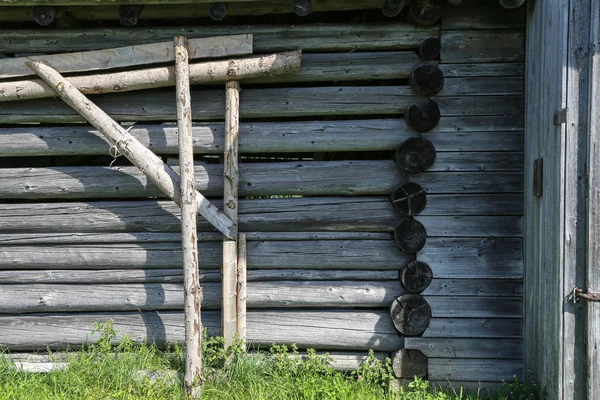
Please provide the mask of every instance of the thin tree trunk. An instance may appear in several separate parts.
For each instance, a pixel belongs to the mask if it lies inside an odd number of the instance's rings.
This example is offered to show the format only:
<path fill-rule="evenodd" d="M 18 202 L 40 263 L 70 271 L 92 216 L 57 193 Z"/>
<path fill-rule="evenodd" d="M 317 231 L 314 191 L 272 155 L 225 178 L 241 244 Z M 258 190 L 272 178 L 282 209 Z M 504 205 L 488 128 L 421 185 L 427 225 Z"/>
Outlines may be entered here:
<path fill-rule="evenodd" d="M 179 36 L 174 38 L 175 52 L 175 72 L 177 115 L 179 139 L 179 156 L 181 184 L 181 221 L 184 279 L 184 309 L 185 331 L 185 368 L 184 383 L 186 391 L 191 398 L 200 398 L 203 379 L 202 370 L 201 338 L 202 330 L 200 312 L 200 291 L 198 266 L 197 235 L 196 223 L 198 210 L 197 206 L 194 173 L 191 105 L 188 62 L 187 41 L 185 37 Z"/>
<path fill-rule="evenodd" d="M 61 98 L 113 143 L 116 150 L 127 158 L 137 167 L 171 199 L 181 206 L 180 177 L 159 158 L 80 92 L 55 70 L 42 62 L 32 62 L 26 64 L 51 86 Z M 236 233 L 232 232 L 234 223 L 205 198 L 200 192 L 196 191 L 199 213 L 216 228 L 227 237 L 235 237 Z"/>
<path fill-rule="evenodd" d="M 239 338 L 245 341 L 246 337 L 246 314 L 247 270 L 247 258 L 246 233 L 238 233 L 238 253 L 237 276 L 237 331 Z"/>
<path fill-rule="evenodd" d="M 239 122 L 239 81 L 227 81 L 226 86 L 225 132 L 224 165 L 224 212 L 237 226 L 238 208 L 238 182 L 239 178 L 238 167 L 238 144 Z M 236 294 L 237 284 L 237 242 L 224 237 L 223 248 L 223 332 L 226 347 L 230 346 L 237 332 L 237 323 L 236 312 L 237 298 Z"/>

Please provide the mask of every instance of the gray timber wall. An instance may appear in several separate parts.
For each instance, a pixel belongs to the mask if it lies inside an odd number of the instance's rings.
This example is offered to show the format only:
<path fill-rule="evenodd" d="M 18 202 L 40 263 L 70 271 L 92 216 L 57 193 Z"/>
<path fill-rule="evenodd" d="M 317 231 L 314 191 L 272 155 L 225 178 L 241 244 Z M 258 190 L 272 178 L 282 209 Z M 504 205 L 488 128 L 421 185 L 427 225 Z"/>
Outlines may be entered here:
<path fill-rule="evenodd" d="M 296 77 L 242 83 L 240 145 L 240 231 L 248 233 L 248 339 L 255 344 L 294 343 L 357 360 L 371 348 L 383 357 L 401 348 L 420 349 L 428 358 L 428 379 L 442 383 L 448 380 L 471 387 L 495 387 L 503 380 L 522 373 L 523 57 L 524 51 L 523 10 L 507 11 L 497 7 L 447 7 L 439 25 L 423 28 L 404 22 L 404 15 L 380 22 L 379 1 L 354 4 L 370 23 L 339 22 L 339 13 L 326 12 L 304 21 L 271 15 L 251 20 L 252 25 L 237 23 L 201 26 L 193 20 L 186 28 L 160 17 L 159 6 L 147 8 L 147 22 L 131 28 L 106 28 L 100 22 L 112 18 L 115 7 L 92 7 L 84 13 L 75 7 L 69 12 L 92 26 L 86 29 L 30 29 L 20 7 L 3 14 L 9 28 L 0 30 L 0 52 L 10 57 L 24 53 L 79 51 L 169 40 L 178 33 L 194 37 L 253 32 L 256 54 L 302 48 L 304 68 Z M 164 199 L 140 172 L 119 158 L 111 168 L 107 143 L 67 106 L 56 99 L 3 103 L 0 109 L 0 342 L 14 352 L 75 346 L 92 339 L 93 322 L 113 319 L 118 334 L 163 343 L 183 339 L 181 272 L 178 208 Z M 440 68 L 445 74 L 445 87 L 431 98 L 440 106 L 441 122 L 424 136 L 436 146 L 437 158 L 432 168 L 417 174 L 404 173 L 394 164 L 393 153 L 406 139 L 419 136 L 404 122 L 404 111 L 421 98 L 407 85 L 411 70 L 421 62 L 414 51 L 427 37 L 441 38 Z M 177 145 L 174 91 L 158 90 L 94 97 L 95 101 L 118 121 L 139 123 L 130 131 L 164 159 L 175 156 Z M 192 94 L 196 144 L 198 188 L 213 199 L 222 196 L 222 168 L 218 157 L 223 141 L 224 89 L 194 87 Z M 399 270 L 414 259 L 430 264 L 435 279 L 423 294 L 433 311 L 430 325 L 421 337 L 403 338 L 393 325 L 389 309 L 395 298 L 405 293 L 398 279 Z M 389 196 L 395 188 L 410 180 L 427 190 L 427 207 L 415 218 L 427 228 L 427 244 L 416 254 L 401 253 L 393 238 L 394 227 L 404 218 L 392 208 Z M 203 293 L 203 322 L 210 334 L 219 335 L 221 238 L 202 221 L 199 248 Z M 253 8 L 244 3 L 249 15 L 280 14 L 275 5 Z M 206 15 L 199 5 L 190 18 Z"/>

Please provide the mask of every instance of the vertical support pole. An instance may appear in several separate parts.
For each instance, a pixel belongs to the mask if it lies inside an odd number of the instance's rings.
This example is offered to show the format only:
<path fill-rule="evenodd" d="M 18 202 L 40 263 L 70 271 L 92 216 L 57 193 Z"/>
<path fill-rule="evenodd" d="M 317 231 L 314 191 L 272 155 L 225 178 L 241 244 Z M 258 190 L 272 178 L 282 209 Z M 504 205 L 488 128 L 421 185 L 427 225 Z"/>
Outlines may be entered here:
<path fill-rule="evenodd" d="M 233 237 L 237 237 L 238 203 L 238 182 L 239 178 L 238 165 L 239 104 L 239 81 L 227 81 L 226 86 L 226 94 L 224 160 L 224 214 L 234 222 L 235 226 L 232 230 Z M 237 263 L 237 241 L 224 238 L 223 245 L 223 283 L 222 320 L 223 334 L 225 341 L 225 347 L 230 346 L 237 331 L 236 313 Z"/>
<path fill-rule="evenodd" d="M 247 256 L 246 235 L 243 233 L 239 233 L 238 238 L 238 254 L 237 277 L 237 331 L 239 338 L 245 341 L 246 337 L 246 292 L 247 270 Z"/>
<path fill-rule="evenodd" d="M 200 295 L 197 244 L 197 225 L 198 204 L 196 198 L 194 171 L 192 129 L 192 124 L 187 41 L 185 37 L 178 36 L 174 38 L 175 52 L 175 70 L 177 114 L 179 141 L 179 156 L 181 184 L 181 216 L 184 277 L 184 308 L 185 330 L 185 347 L 186 351 L 184 384 L 186 391 L 191 398 L 200 398 L 202 381 L 201 336 Z"/>

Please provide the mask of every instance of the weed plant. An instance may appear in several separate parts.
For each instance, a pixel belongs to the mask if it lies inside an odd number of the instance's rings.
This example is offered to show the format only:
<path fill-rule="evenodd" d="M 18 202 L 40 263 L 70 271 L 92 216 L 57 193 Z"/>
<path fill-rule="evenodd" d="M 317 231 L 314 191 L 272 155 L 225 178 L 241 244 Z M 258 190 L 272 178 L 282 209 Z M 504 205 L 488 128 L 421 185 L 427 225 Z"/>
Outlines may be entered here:
<path fill-rule="evenodd" d="M 461 390 L 441 391 L 433 389 L 428 382 L 417 378 L 397 393 L 387 393 L 386 389 L 392 373 L 390 360 L 381 361 L 371 352 L 359 369 L 348 373 L 343 373 L 332 369 L 329 355 L 319 355 L 313 349 L 301 354 L 295 346 L 273 345 L 269 351 L 248 351 L 244 344 L 238 340 L 225 351 L 223 338 L 203 338 L 203 367 L 205 381 L 202 392 L 202 399 L 229 400 L 325 400 L 333 399 L 355 400 L 537 400 L 537 387 L 531 382 L 515 381 L 504 385 L 503 391 L 493 395 L 466 394 Z M 69 367 L 45 373 L 29 373 L 18 369 L 9 357 L 0 357 L 0 400 L 11 399 L 93 399 L 186 399 L 182 378 L 185 351 L 176 345 L 163 351 L 152 345 L 135 344 L 127 336 L 115 345 L 116 333 L 111 322 L 96 325 L 96 334 L 101 334 L 98 341 L 75 352 L 61 353 L 61 362 L 65 357 Z M 170 375 L 163 371 L 174 371 Z"/>

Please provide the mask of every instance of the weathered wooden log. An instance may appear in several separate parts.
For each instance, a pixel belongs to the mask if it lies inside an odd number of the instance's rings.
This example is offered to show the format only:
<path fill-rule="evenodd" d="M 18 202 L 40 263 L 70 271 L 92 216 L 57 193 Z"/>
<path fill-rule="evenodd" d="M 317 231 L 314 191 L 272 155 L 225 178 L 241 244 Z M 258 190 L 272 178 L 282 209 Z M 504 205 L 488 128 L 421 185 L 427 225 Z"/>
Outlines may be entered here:
<path fill-rule="evenodd" d="M 503 8 L 512 9 L 518 8 L 521 6 L 525 3 L 525 0 L 499 0 L 499 1 Z"/>
<path fill-rule="evenodd" d="M 122 47 L 109 49 L 60 54 L 0 59 L 0 79 L 35 75 L 24 63 L 28 61 L 46 61 L 61 73 L 88 71 L 162 63 L 174 61 L 174 51 L 172 42 L 162 42 Z M 228 56 L 252 54 L 252 34 L 237 35 L 193 39 L 188 42 L 190 59 L 202 58 L 212 58 Z"/>
<path fill-rule="evenodd" d="M 243 79 L 250 77 L 263 76 L 291 73 L 300 70 L 301 62 L 301 53 L 297 51 L 243 59 L 233 59 L 193 64 L 189 66 L 190 83 L 209 82 Z M 161 67 L 155 68 L 69 78 L 69 82 L 84 94 L 96 94 L 124 92 L 175 85 L 174 67 Z M 7 101 L 37 99 L 55 96 L 52 87 L 41 80 L 27 80 L 27 81 L 4 83 L 0 84 L 0 91 L 3 95 L 0 101 Z"/>
<path fill-rule="evenodd" d="M 418 184 L 412 182 L 408 182 L 398 187 L 392 194 L 391 199 L 394 208 L 404 216 L 412 216 L 420 214 L 425 209 L 427 202 L 426 191 Z"/>
<path fill-rule="evenodd" d="M 523 76 L 524 71 L 524 67 L 522 63 L 478 63 L 474 64 L 468 63 L 461 63 L 459 64 L 444 64 L 438 65 L 446 77 L 498 77 L 516 77 Z"/>
<path fill-rule="evenodd" d="M 56 21 L 56 25 L 55 23 L 56 28 L 61 29 L 81 29 L 83 26 L 83 22 L 73 15 L 69 10 L 65 9 L 65 7 L 61 7 L 57 12 Z"/>
<path fill-rule="evenodd" d="M 295 50 L 299 48 L 306 52 L 384 51 L 395 50 L 416 49 L 425 38 L 439 36 L 439 27 L 424 28 L 405 23 L 373 24 L 352 23 L 348 24 L 322 24 L 315 33 L 315 26 L 310 24 L 278 25 L 253 25 L 185 27 L 170 27 L 134 30 L 123 28 L 91 29 L 83 29 L 65 32 L 65 31 L 32 30 L 22 31 L 9 30 L 0 33 L 0 53 L 18 53 L 26 49 L 30 52 L 65 52 L 104 49 L 122 46 L 168 41 L 184 32 L 189 39 L 216 36 L 238 34 L 254 34 L 254 52 L 264 53 Z"/>
<path fill-rule="evenodd" d="M 33 20 L 39 25 L 44 26 L 48 26 L 55 20 L 57 12 L 57 8 L 54 6 L 34 6 L 31 10 Z"/>
<path fill-rule="evenodd" d="M 463 0 L 447 0 L 448 4 L 453 5 L 457 5 L 463 2 L 461 1 Z"/>
<path fill-rule="evenodd" d="M 405 336 L 417 336 L 423 334 L 429 325 L 432 314 L 432 309 L 426 300 L 422 296 L 411 294 L 406 294 L 395 299 L 390 308 L 390 313 L 394 325 L 399 332 Z"/>
<path fill-rule="evenodd" d="M 107 284 L 103 285 L 75 284 L 22 284 L 2 286 L 0 310 L 2 314 L 10 314 L 52 312 L 64 312 L 160 310 L 184 310 L 183 283 L 145 283 L 143 284 Z M 247 304 L 249 309 L 286 308 L 383 308 L 395 301 L 397 295 L 404 293 L 396 281 L 273 281 L 269 282 L 249 282 Z M 426 296 L 432 308 L 434 317 L 453 317 L 458 318 L 481 317 L 518 317 L 522 315 L 519 309 L 522 297 L 481 297 L 445 296 Z M 204 282 L 201 307 L 206 310 L 220 308 L 222 304 L 221 287 L 220 282 Z M 401 297 L 413 295 L 405 294 Z"/>
<path fill-rule="evenodd" d="M 413 379 L 416 377 L 427 378 L 428 372 L 428 358 L 421 351 L 413 349 L 400 349 L 392 353 L 392 368 L 396 378 L 404 378 Z"/>
<path fill-rule="evenodd" d="M 408 15 L 409 20 L 418 25 L 423 26 L 430 26 L 435 24 L 440 20 L 442 11 L 440 7 L 435 0 L 412 0 L 409 10 Z"/>
<path fill-rule="evenodd" d="M 433 38 L 428 38 L 423 41 L 417 50 L 418 56 L 423 60 L 427 61 L 439 59 L 441 48 L 441 43 L 439 38 L 431 37 Z"/>
<path fill-rule="evenodd" d="M 303 17 L 308 15 L 313 12 L 312 11 L 312 0 L 294 0 L 294 14 L 299 15 L 297 16 Z"/>
<path fill-rule="evenodd" d="M 505 360 L 483 359 L 457 359 L 453 358 L 435 358 L 429 359 L 429 378 L 437 380 L 458 381 L 467 381 L 472 379 L 482 381 L 498 381 L 502 376 L 505 379 L 516 376 L 521 378 L 523 373 L 523 364 L 522 359 Z"/>
<path fill-rule="evenodd" d="M 414 294 L 418 294 L 426 290 L 431 284 L 433 277 L 433 273 L 429 265 L 421 261 L 412 261 L 400 270 L 399 276 L 402 287 L 409 293 Z"/>
<path fill-rule="evenodd" d="M 83 202 L 24 203 L 0 204 L 0 231 L 3 245 L 52 243 L 61 244 L 158 242 L 177 241 L 177 233 L 165 235 L 165 232 L 180 232 L 179 208 L 175 203 L 166 201 Z M 391 238 L 391 234 L 378 232 L 392 232 L 398 221 L 398 215 L 387 198 L 362 196 L 353 198 L 333 197 L 310 197 L 283 199 L 250 199 L 240 201 L 240 230 L 253 231 L 252 240 L 325 240 L 358 239 L 385 240 Z M 490 239 L 490 236 L 518 237 L 522 235 L 521 216 L 522 210 L 519 196 L 499 195 L 480 194 L 476 195 L 462 194 L 458 195 L 429 195 L 429 204 L 419 218 L 426 224 L 431 236 L 481 236 L 485 239 L 476 239 L 465 247 L 477 246 L 483 255 L 500 247 L 511 256 L 505 262 L 517 255 L 509 250 L 510 246 L 501 244 L 505 239 Z M 208 223 L 199 220 L 199 228 L 204 232 L 215 232 Z M 207 237 L 207 233 L 201 233 L 198 240 L 215 240 L 215 236 Z M 461 239 L 456 242 L 448 241 L 448 246 L 461 246 Z M 457 204 L 461 204 L 456 214 L 451 213 Z M 154 238 L 152 232 L 163 232 Z M 489 211 L 490 216 L 483 216 Z M 55 239 L 47 237 L 54 235 Z"/>
<path fill-rule="evenodd" d="M 57 94 L 68 104 L 109 139 L 119 154 L 123 154 L 160 188 L 163 193 L 180 205 L 182 201 L 180 190 L 180 177 L 159 158 L 144 146 L 100 109 L 90 101 L 52 68 L 40 62 L 31 62 L 27 64 L 50 85 L 52 85 Z M 232 221 L 228 218 L 206 199 L 197 189 L 195 192 L 198 205 L 198 212 L 208 221 L 226 236 L 231 237 Z"/>
<path fill-rule="evenodd" d="M 419 99 L 408 86 L 345 86 L 343 87 L 314 87 L 247 89 L 241 92 L 241 101 L 244 105 L 241 110 L 241 118 L 309 117 L 313 119 L 327 115 L 389 115 L 398 116 L 399 110 L 407 109 Z M 115 120 L 122 121 L 174 121 L 176 117 L 175 104 L 168 92 L 150 91 L 151 92 L 115 93 L 95 97 L 91 99 Z M 21 122 L 83 122 L 83 118 L 69 107 L 53 99 L 34 100 L 4 103 L 0 110 L 0 117 L 5 124 Z M 224 96 L 222 91 L 208 90 L 192 90 L 192 112 L 196 121 L 223 120 Z M 451 103 L 454 97 L 442 98 Z M 509 105 L 505 102 L 503 107 Z"/>
<path fill-rule="evenodd" d="M 412 89 L 418 94 L 424 96 L 428 96 L 440 92 L 444 86 L 444 77 L 443 73 L 438 66 L 430 64 L 423 64 L 414 69 L 409 79 L 409 83 Z"/>
<path fill-rule="evenodd" d="M 247 282 L 248 278 L 247 263 L 247 250 L 246 233 L 238 233 L 238 249 L 237 272 L 236 303 L 236 331 L 239 338 L 245 341 L 247 329 L 246 317 L 247 309 Z"/>
<path fill-rule="evenodd" d="M 118 11 L 119 13 L 119 21 L 120 25 L 127 27 L 135 26 L 136 25 L 143 10 L 144 5 L 134 5 L 124 4 L 119 7 Z"/>
<path fill-rule="evenodd" d="M 444 86 L 436 96 L 456 96 L 467 95 L 471 96 L 504 95 L 508 96 L 515 95 L 521 95 L 523 91 L 522 77 L 503 77 L 504 82 L 500 83 L 498 78 L 486 77 L 479 77 L 476 79 L 462 78 L 449 78 L 445 80 Z"/>
<path fill-rule="evenodd" d="M 283 266 L 292 269 L 366 269 L 381 270 L 398 269 L 397 265 L 403 265 L 413 260 L 413 256 L 401 253 L 392 240 L 359 240 L 353 241 L 329 241 L 283 241 L 265 242 L 261 241 L 248 243 L 248 268 L 279 269 Z M 181 268 L 182 263 L 180 243 L 148 243 L 146 244 L 116 244 L 99 246 L 89 245 L 33 246 L 1 246 L 0 251 L 3 257 L 0 261 L 0 269 L 85 269 L 146 268 L 150 269 Z M 203 259 L 202 268 L 220 268 L 222 264 L 221 244 L 217 242 L 204 242 L 199 249 L 199 259 Z"/>
<path fill-rule="evenodd" d="M 524 61 L 525 38 L 523 29 L 499 29 L 491 30 L 487 29 L 469 30 L 451 30 L 445 31 L 441 36 L 443 51 L 441 58 L 442 63 L 489 63 L 522 62 Z M 489 46 L 490 43 L 494 43 L 494 46 Z"/>
<path fill-rule="evenodd" d="M 432 167 L 436 159 L 436 149 L 432 142 L 422 137 L 418 137 L 416 138 L 409 138 L 398 148 L 394 155 L 394 160 L 396 164 L 400 169 L 409 173 L 418 173 L 426 170 Z"/>
<path fill-rule="evenodd" d="M 227 5 L 226 3 L 222 3 L 218 2 L 220 3 L 212 3 L 210 6 L 209 11 L 209 15 L 213 20 L 220 21 L 224 19 L 227 13 Z"/>
<path fill-rule="evenodd" d="M 323 349 L 392 351 L 402 346 L 402 341 L 393 326 L 387 312 L 383 311 L 314 311 L 273 310 L 275 311 L 252 311 L 248 313 L 248 343 L 270 347 L 271 343 L 288 344 L 297 344 L 299 348 L 310 348 Z M 164 311 L 159 313 L 153 312 L 118 313 L 94 313 L 42 314 L 23 316 L 0 316 L 0 341 L 6 348 L 16 351 L 41 349 L 41 350 L 80 346 L 83 343 L 90 343 L 97 341 L 97 336 L 90 336 L 95 322 L 113 320 L 117 335 L 112 343 L 116 344 L 126 335 L 136 342 L 146 341 L 164 346 L 166 343 L 183 342 L 183 312 Z M 216 336 L 220 334 L 220 312 L 202 312 L 202 320 L 209 335 Z"/>
<path fill-rule="evenodd" d="M 179 159 L 181 163 L 180 173 L 181 183 L 179 188 L 180 193 L 182 248 L 182 256 L 184 275 L 183 295 L 185 338 L 185 361 L 184 386 L 188 395 L 192 398 L 199 398 L 203 379 L 202 364 L 201 311 L 200 307 L 201 299 L 201 289 L 199 284 L 197 235 L 198 202 L 196 196 L 193 149 L 189 70 L 189 62 L 186 37 L 178 36 L 174 38 L 175 60 L 175 81 L 177 112 L 177 122 L 179 142 Z"/>
<path fill-rule="evenodd" d="M 460 319 L 432 318 L 429 328 L 425 332 L 422 337 L 425 338 L 463 338 L 467 337 L 474 338 L 505 338 L 522 339 L 522 321 L 515 319 L 498 319 L 494 318 L 487 320 L 478 318 L 470 319 Z"/>
<path fill-rule="evenodd" d="M 383 15 L 390 18 L 395 17 L 400 14 L 400 13 L 408 4 L 408 0 L 381 0 L 381 8 Z"/>
<path fill-rule="evenodd" d="M 398 246 L 403 252 L 411 254 L 419 252 L 425 245 L 427 238 L 427 232 L 423 224 L 413 218 L 407 218 L 397 225 L 394 231 L 394 237 Z"/>
<path fill-rule="evenodd" d="M 522 339 L 503 339 L 459 338 L 405 338 L 405 347 L 408 349 L 416 349 L 422 351 L 428 358 L 467 358 L 498 359 L 502 358 L 511 359 L 521 359 L 523 355 L 523 343 Z"/>
<path fill-rule="evenodd" d="M 440 120 L 441 114 L 438 104 L 432 100 L 420 100 L 409 107 L 405 113 L 404 116 L 407 123 L 411 128 L 418 132 L 427 132 L 436 127 Z"/>
<path fill-rule="evenodd" d="M 526 13 L 519 10 L 512 10 L 494 6 L 486 7 L 470 7 L 450 8 L 444 9 L 444 17 L 441 23 L 443 29 L 448 30 L 465 30 L 469 29 L 482 30 L 490 30 L 520 28 L 525 28 L 525 21 Z"/>

